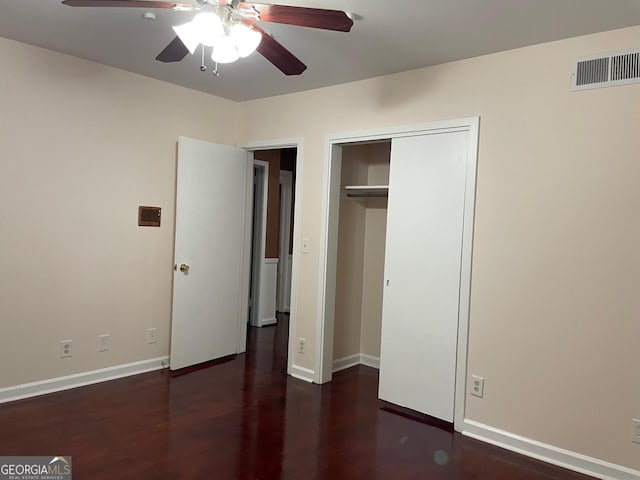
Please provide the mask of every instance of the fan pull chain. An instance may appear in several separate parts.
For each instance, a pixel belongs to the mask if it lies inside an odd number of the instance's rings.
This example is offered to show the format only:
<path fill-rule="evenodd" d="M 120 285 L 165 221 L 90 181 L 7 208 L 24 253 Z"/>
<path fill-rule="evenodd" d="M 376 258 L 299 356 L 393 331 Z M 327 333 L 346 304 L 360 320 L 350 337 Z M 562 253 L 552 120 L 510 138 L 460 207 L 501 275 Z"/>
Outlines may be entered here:
<path fill-rule="evenodd" d="M 202 72 L 206 72 L 207 68 L 205 64 L 205 47 L 206 46 L 202 45 L 201 58 L 201 65 L 200 69 Z"/>
<path fill-rule="evenodd" d="M 205 47 L 203 44 L 201 52 L 201 64 L 200 69 L 203 73 L 207 71 L 207 67 L 205 61 Z M 220 75 L 218 68 L 218 62 L 215 62 L 213 71 L 212 72 L 213 76 L 217 77 L 221 76 Z"/>

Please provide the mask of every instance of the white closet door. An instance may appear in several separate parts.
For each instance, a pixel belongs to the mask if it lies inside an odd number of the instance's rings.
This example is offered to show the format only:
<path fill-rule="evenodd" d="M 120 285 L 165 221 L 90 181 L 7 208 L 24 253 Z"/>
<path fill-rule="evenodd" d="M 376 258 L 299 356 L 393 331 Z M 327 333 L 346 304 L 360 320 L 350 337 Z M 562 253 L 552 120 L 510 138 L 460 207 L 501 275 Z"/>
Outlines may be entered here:
<path fill-rule="evenodd" d="M 468 132 L 451 132 L 393 139 L 392 143 L 385 262 L 385 285 L 383 307 L 379 393 L 380 399 L 451 422 L 453 421 L 462 240 Z"/>

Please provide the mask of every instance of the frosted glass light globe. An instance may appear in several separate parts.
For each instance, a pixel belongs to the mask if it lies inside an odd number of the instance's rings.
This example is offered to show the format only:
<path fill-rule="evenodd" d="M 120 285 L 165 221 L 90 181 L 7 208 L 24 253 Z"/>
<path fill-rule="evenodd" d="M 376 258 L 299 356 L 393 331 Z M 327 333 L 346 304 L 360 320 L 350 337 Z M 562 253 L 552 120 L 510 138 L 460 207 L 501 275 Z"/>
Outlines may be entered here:
<path fill-rule="evenodd" d="M 216 43 L 213 49 L 211 57 L 213 61 L 223 64 L 227 63 L 231 63 L 239 59 L 240 57 L 238 50 L 233 39 L 229 36 L 225 36 Z"/>
<path fill-rule="evenodd" d="M 193 26 L 193 22 L 189 22 L 182 25 L 172 27 L 176 34 L 192 55 L 194 53 L 200 42 L 197 32 Z"/>
<path fill-rule="evenodd" d="M 195 30 L 200 43 L 206 46 L 214 46 L 223 35 L 224 29 L 222 22 L 219 16 L 212 12 L 203 12 L 197 14 L 192 21 L 193 29 Z"/>
<path fill-rule="evenodd" d="M 235 23 L 230 30 L 230 36 L 234 42 L 240 57 L 244 58 L 253 53 L 260 43 L 263 36 L 257 31 L 241 23 Z"/>

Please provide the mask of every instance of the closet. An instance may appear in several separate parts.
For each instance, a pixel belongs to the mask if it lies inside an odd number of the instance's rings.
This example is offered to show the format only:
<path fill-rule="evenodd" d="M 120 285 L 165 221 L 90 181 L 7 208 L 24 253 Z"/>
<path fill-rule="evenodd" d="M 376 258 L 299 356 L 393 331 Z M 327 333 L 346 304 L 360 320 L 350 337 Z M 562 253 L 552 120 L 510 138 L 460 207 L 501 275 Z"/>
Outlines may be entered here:
<path fill-rule="evenodd" d="M 376 143 L 361 144 L 345 146 L 342 151 L 341 187 L 338 236 L 335 311 L 333 353 L 333 366 L 335 371 L 360 363 L 375 367 L 379 366 L 382 311 L 383 277 L 387 208 L 387 191 L 389 175 L 390 141 Z"/>
<path fill-rule="evenodd" d="M 328 207 L 327 286 L 332 285 L 332 262 L 335 261 L 335 300 L 330 294 L 325 297 L 325 305 L 333 307 L 326 331 L 333 344 L 322 343 L 326 352 L 333 351 L 333 372 L 359 363 L 379 367 L 379 399 L 450 422 L 462 411 L 466 370 L 466 350 L 478 121 L 474 119 L 439 123 L 433 128 L 403 132 L 358 143 L 346 141 L 343 136 L 333 143 L 329 167 L 331 175 Z M 320 378 L 325 378 L 323 364 Z"/>

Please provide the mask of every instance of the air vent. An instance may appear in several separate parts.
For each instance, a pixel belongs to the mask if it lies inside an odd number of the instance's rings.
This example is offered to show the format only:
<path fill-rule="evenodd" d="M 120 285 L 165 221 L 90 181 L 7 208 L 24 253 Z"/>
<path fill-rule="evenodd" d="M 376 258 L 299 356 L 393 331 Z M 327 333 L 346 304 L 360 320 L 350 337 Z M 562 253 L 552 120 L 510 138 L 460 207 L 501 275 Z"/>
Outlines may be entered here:
<path fill-rule="evenodd" d="M 572 90 L 581 90 L 615 86 L 636 83 L 640 83 L 640 50 L 632 50 L 630 51 L 616 52 L 604 55 L 592 56 L 579 59 L 575 62 L 572 78 Z"/>
<path fill-rule="evenodd" d="M 609 79 L 609 57 L 601 58 L 581 61 L 577 63 L 577 71 L 576 86 L 591 85 L 591 84 L 607 82 Z"/>

